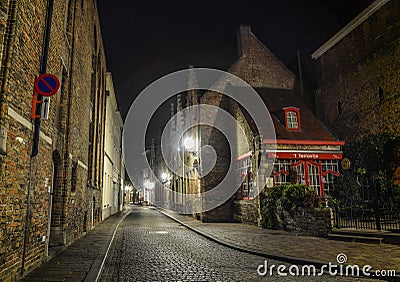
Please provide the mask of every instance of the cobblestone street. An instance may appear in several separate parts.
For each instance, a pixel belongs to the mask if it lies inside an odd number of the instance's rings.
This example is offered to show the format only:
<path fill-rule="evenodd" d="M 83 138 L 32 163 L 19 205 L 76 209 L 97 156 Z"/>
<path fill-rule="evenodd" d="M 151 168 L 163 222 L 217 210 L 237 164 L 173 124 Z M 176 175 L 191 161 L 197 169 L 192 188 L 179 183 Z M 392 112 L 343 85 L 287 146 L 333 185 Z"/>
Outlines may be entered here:
<path fill-rule="evenodd" d="M 265 258 L 231 249 L 211 241 L 191 231 L 160 213 L 155 208 L 139 207 L 134 207 L 131 212 L 120 225 L 113 243 L 102 274 L 101 281 L 302 281 L 320 281 L 322 277 L 278 277 L 276 271 L 272 277 L 268 275 L 262 277 L 257 274 L 257 267 L 264 262 Z M 335 281 L 361 281 L 361 279 L 354 279 L 339 277 L 324 276 L 324 280 Z M 268 265 L 276 265 L 285 264 L 288 268 L 288 264 L 277 261 L 268 260 Z"/>

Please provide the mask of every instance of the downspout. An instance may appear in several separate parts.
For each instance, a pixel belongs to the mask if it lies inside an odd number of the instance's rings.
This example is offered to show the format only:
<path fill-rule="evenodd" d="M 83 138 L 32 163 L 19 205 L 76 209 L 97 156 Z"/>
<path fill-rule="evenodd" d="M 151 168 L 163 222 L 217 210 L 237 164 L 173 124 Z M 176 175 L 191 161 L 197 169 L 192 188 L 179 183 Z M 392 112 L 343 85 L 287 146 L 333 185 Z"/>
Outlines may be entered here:
<path fill-rule="evenodd" d="M 40 117 L 34 120 L 34 131 L 32 148 L 32 152 L 30 158 L 30 164 L 29 181 L 26 202 L 25 228 L 24 232 L 23 249 L 22 256 L 21 277 L 24 273 L 26 253 L 29 238 L 29 231 L 31 219 L 31 191 L 33 172 L 33 168 L 34 164 L 33 161 L 38 152 L 39 148 Z M 53 12 L 54 0 L 48 0 L 47 4 L 47 8 L 45 26 L 45 31 L 43 41 L 43 46 L 40 69 L 40 74 L 46 73 L 49 47 L 51 27 L 52 17 Z M 40 113 L 41 109 L 41 104 L 38 104 L 36 113 Z M 38 100 L 42 99 L 42 95 L 38 95 Z"/>
<path fill-rule="evenodd" d="M 15 30 L 16 14 L 17 0 L 10 0 L 9 10 L 6 28 L 6 30 L 9 30 L 9 34 L 7 35 L 3 44 L 4 48 L 4 55 L 3 59 L 1 63 L 1 73 L 2 81 L 0 93 L 0 153 L 1 157 L 0 161 L 3 161 L 4 156 L 7 154 L 6 145 L 7 147 L 7 133 L 8 129 L 6 119 L 8 107 L 7 103 L 8 97 L 7 88 L 7 84 L 9 72 L 9 67 L 12 55 L 12 50 L 11 46 L 13 43 L 13 41 Z"/>
<path fill-rule="evenodd" d="M 103 121 L 101 130 L 102 138 L 102 147 L 101 145 L 102 151 L 102 155 L 101 153 L 102 159 L 101 175 L 100 182 L 101 180 L 100 194 L 100 198 L 102 202 L 102 196 L 104 185 L 104 176 L 105 172 L 104 167 L 104 163 L 105 147 L 104 149 L 105 141 L 105 134 L 106 114 L 106 104 L 107 96 L 105 95 L 106 87 L 106 76 L 104 72 L 101 72 L 102 76 L 100 77 L 102 77 L 101 82 L 102 80 L 102 88 L 100 90 L 99 94 L 103 93 L 102 97 L 103 105 L 102 113 L 103 113 L 102 121 Z M 100 57 L 98 62 L 99 66 L 99 70 L 100 69 L 101 63 Z M 101 201 L 101 211 L 102 211 L 104 205 Z M 103 218 L 103 214 L 101 214 L 101 219 Z"/>
<path fill-rule="evenodd" d="M 51 231 L 52 212 L 53 204 L 54 184 L 56 180 L 56 170 L 54 157 L 53 156 L 52 165 L 52 176 L 50 185 L 48 188 L 49 200 L 49 204 L 48 215 L 49 213 L 48 220 L 47 232 L 46 237 L 46 255 L 48 258 L 49 252 L 50 237 Z"/>

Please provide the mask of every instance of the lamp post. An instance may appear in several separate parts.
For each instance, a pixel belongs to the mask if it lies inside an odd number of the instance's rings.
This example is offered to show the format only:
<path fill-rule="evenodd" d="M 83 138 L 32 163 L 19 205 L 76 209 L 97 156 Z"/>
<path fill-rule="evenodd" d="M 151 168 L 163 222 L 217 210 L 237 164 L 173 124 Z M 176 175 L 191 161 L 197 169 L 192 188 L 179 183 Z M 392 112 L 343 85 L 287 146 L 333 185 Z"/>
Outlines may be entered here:
<path fill-rule="evenodd" d="M 167 192 L 166 186 L 170 179 L 170 177 L 168 173 L 164 172 L 161 175 L 161 181 L 163 185 L 163 189 L 161 194 L 162 196 L 161 198 L 162 206 L 165 207 L 165 202 L 167 202 L 169 207 L 169 194 L 167 198 L 166 194 Z"/>

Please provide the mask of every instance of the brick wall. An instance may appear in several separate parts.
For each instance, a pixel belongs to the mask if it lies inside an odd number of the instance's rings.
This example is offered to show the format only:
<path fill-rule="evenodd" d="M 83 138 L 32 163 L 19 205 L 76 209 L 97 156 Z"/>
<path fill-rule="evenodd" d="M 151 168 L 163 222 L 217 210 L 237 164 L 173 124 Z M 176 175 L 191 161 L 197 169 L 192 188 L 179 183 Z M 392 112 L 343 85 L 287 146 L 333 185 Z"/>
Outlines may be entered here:
<path fill-rule="evenodd" d="M 389 1 L 356 28 L 352 32 L 323 54 L 318 60 L 318 66 L 320 75 L 316 95 L 317 116 L 324 122 L 338 138 L 348 141 L 353 140 L 368 134 L 373 134 L 381 132 L 392 132 L 400 134 L 400 79 L 398 74 L 400 69 L 400 20 L 398 16 L 400 12 L 400 1 Z"/>
<path fill-rule="evenodd" d="M 98 177 L 95 188 L 87 186 L 89 166 L 96 162 L 94 171 L 101 176 L 103 149 L 105 75 L 106 65 L 95 1 L 65 1 L 54 1 L 54 7 L 47 68 L 47 72 L 56 75 L 62 84 L 61 89 L 51 100 L 49 119 L 41 122 L 39 153 L 32 161 L 31 202 L 30 232 L 26 253 L 25 271 L 30 271 L 46 259 L 48 245 L 67 245 L 81 236 L 100 220 L 101 196 L 100 198 L 101 177 Z M 11 1 L 0 1 L 0 41 L 1 45 L 0 94 L 0 126 L 7 131 L 6 150 L 0 157 L 0 280 L 17 280 L 20 274 L 23 245 L 26 207 L 26 197 L 29 184 L 32 123 L 30 116 L 34 79 L 39 75 L 47 1 Z M 90 135 L 91 123 L 96 123 L 96 134 Z M 53 184 L 54 193 L 51 206 L 49 190 Z M 96 148 L 92 148 L 88 145 L 96 136 Z M 50 213 L 52 217 L 50 233 L 48 228 Z M 12 5 L 15 5 L 15 21 L 12 20 L 13 15 Z M 97 158 L 91 160 L 92 152 L 97 153 Z M 48 236 L 46 242 L 42 241 L 43 236 Z M 92 62 L 96 57 L 96 65 Z"/>
<path fill-rule="evenodd" d="M 231 67 L 228 71 L 246 81 L 253 87 L 293 89 L 295 82 L 295 77 L 285 65 L 261 42 L 256 37 L 248 26 L 241 26 L 238 32 L 238 48 L 239 58 Z M 230 164 L 230 155 L 228 143 L 223 135 L 217 130 L 206 127 L 201 127 L 201 142 L 202 146 L 207 144 L 213 146 L 218 155 L 217 163 L 213 171 L 208 175 L 202 179 L 201 187 L 206 190 L 211 189 L 222 180 L 225 175 Z M 247 149 L 245 145 L 239 142 L 235 144 L 237 148 L 232 148 L 234 154 L 240 155 L 247 152 L 253 148 L 254 137 L 257 133 L 251 130 L 243 114 L 237 104 L 220 93 L 212 92 L 208 92 L 201 97 L 201 103 L 217 106 L 231 113 L 242 127 L 246 135 L 248 144 Z M 215 209 L 202 214 L 202 219 L 208 221 L 232 221 L 234 212 L 233 197 L 223 205 Z M 259 205 L 258 200 L 254 200 L 254 205 Z M 235 85 L 235 81 L 230 81 L 231 84 Z M 227 86 L 222 85 L 221 89 Z M 254 162 L 253 167 L 257 167 Z"/>
<path fill-rule="evenodd" d="M 253 87 L 281 88 L 286 89 L 293 89 L 295 82 L 295 77 L 289 69 L 251 32 L 250 26 L 241 26 L 238 32 L 238 51 L 239 57 L 235 64 L 233 64 L 229 70 L 229 72 L 238 76 L 247 82 Z"/>

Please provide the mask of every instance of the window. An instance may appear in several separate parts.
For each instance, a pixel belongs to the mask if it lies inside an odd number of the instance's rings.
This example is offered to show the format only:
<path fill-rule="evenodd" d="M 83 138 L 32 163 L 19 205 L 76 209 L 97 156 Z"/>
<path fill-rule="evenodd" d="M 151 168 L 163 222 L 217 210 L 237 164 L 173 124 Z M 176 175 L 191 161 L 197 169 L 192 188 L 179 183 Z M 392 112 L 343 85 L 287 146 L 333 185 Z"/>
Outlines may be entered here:
<path fill-rule="evenodd" d="M 283 108 L 285 116 L 286 128 L 286 130 L 301 130 L 300 121 L 300 109 L 295 107 L 286 107 L 288 108 Z"/>
<path fill-rule="evenodd" d="M 335 187 L 334 186 L 334 181 L 335 177 L 340 175 L 339 170 L 338 162 L 336 161 L 331 160 L 327 160 L 322 162 L 322 180 L 324 184 L 324 193 L 329 195 L 330 194 L 331 194 Z"/>
<path fill-rule="evenodd" d="M 290 183 L 294 183 L 303 184 L 313 188 L 320 195 L 331 194 L 334 187 L 334 181 L 335 177 L 340 175 L 337 160 L 325 160 L 321 161 L 301 160 L 277 159 L 274 164 L 274 168 L 272 174 L 274 178 L 274 186 Z"/>
<path fill-rule="evenodd" d="M 71 192 L 75 192 L 76 191 L 77 181 L 77 162 L 73 162 L 71 172 Z"/>
<path fill-rule="evenodd" d="M 282 185 L 286 183 L 291 183 L 290 178 L 291 164 L 289 160 L 279 159 L 274 163 L 274 168 L 273 172 L 274 178 L 274 185 Z"/>
<path fill-rule="evenodd" d="M 293 183 L 295 183 L 307 185 L 307 184 L 305 176 L 305 161 L 301 161 L 295 160 L 292 164 L 292 169 L 295 173 L 296 179 L 293 179 Z"/>
<path fill-rule="evenodd" d="M 380 86 L 379 85 L 378 91 L 380 103 L 381 102 L 384 100 L 385 96 L 383 88 Z"/>
<path fill-rule="evenodd" d="M 252 170 L 252 162 L 251 155 L 247 157 L 239 160 L 235 163 L 235 172 L 238 185 L 239 184 L 240 184 L 238 192 L 238 198 L 241 199 L 253 199 L 254 197 L 253 183 Z"/>
<path fill-rule="evenodd" d="M 94 26 L 94 32 L 93 30 L 94 34 L 94 38 L 93 36 L 94 40 L 94 49 L 96 53 L 97 51 L 97 28 L 95 24 Z"/>
<path fill-rule="evenodd" d="M 307 163 L 308 167 L 308 180 L 309 184 L 308 186 L 312 188 L 319 194 L 320 194 L 321 180 L 320 169 L 320 165 L 317 163 L 315 163 L 310 161 Z"/>

